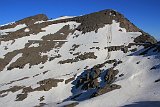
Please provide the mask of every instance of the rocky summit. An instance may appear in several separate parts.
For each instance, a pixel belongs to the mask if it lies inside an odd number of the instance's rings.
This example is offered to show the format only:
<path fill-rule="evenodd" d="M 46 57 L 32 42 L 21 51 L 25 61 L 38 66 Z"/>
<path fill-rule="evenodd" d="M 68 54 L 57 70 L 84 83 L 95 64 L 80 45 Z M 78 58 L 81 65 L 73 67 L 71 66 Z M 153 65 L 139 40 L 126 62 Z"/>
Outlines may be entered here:
<path fill-rule="evenodd" d="M 152 105 L 152 107 L 160 107 L 160 101 L 160 44 L 156 39 L 149 34 L 138 28 L 120 13 L 116 11 L 109 9 L 81 16 L 71 17 L 66 16 L 55 19 L 49 19 L 45 14 L 40 14 L 25 18 L 24 19 L 0 26 L 0 107 L 65 107 L 86 107 L 90 106 L 95 107 L 122 107 L 143 106 Z"/>

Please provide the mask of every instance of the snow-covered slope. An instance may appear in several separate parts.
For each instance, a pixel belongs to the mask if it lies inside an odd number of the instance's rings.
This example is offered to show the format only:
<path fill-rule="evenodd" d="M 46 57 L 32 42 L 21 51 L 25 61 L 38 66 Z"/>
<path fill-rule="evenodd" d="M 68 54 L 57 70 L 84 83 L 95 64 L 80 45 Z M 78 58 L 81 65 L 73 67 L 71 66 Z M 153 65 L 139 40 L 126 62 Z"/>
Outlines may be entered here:
<path fill-rule="evenodd" d="M 160 48 L 159 43 L 155 44 L 156 40 L 148 34 L 138 28 L 127 20 L 124 16 L 117 12 L 112 10 L 105 10 L 99 12 L 77 17 L 72 17 L 52 20 L 48 20 L 46 16 L 42 14 L 26 18 L 22 20 L 6 25 L 0 27 L 0 96 L 0 106 L 5 107 L 9 107 L 13 106 L 18 107 L 25 107 L 44 106 L 48 107 L 67 106 L 72 106 L 85 107 L 89 106 L 98 107 L 102 107 L 135 106 L 160 106 L 160 90 L 159 92 L 160 84 Z"/>

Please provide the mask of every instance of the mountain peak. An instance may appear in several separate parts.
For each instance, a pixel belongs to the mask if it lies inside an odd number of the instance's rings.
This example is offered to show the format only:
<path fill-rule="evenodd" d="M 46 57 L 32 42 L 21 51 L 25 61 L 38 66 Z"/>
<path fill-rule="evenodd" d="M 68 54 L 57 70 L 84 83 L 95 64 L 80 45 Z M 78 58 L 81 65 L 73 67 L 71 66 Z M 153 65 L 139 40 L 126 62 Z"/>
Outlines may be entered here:
<path fill-rule="evenodd" d="M 77 105 L 81 107 L 89 106 L 104 107 L 104 106 L 111 107 L 117 107 L 126 105 L 134 102 L 150 101 L 150 100 L 155 101 L 160 100 L 159 85 L 160 80 L 159 76 L 160 64 L 159 62 L 160 58 L 160 46 L 153 37 L 141 30 L 132 23 L 120 13 L 110 9 L 75 17 L 62 17 L 57 19 L 49 20 L 46 15 L 42 14 L 29 17 L 23 19 L 0 27 L 0 102 L 0 106 L 4 107 L 17 106 L 29 107 L 42 106 L 52 106 L 56 107 L 73 106 Z"/>

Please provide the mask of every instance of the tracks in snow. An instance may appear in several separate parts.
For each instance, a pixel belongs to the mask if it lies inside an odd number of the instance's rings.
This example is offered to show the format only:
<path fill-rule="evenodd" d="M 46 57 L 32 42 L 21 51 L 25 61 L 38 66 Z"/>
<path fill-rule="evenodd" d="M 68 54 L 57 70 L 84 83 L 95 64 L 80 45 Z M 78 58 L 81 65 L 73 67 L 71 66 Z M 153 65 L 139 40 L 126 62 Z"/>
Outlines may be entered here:
<path fill-rule="evenodd" d="M 111 46 L 112 38 L 112 25 L 109 25 L 107 28 L 107 34 L 106 32 L 107 40 L 107 47 L 110 47 Z M 105 59 L 109 59 L 111 56 L 111 52 L 107 51 L 107 58 Z"/>

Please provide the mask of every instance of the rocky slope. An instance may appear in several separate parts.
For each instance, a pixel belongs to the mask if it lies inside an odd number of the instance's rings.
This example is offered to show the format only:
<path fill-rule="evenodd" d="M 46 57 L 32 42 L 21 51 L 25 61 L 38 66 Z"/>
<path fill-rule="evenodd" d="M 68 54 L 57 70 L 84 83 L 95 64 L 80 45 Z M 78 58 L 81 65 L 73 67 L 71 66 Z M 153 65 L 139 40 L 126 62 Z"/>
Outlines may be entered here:
<path fill-rule="evenodd" d="M 82 107 L 87 106 L 103 107 L 107 105 L 107 107 L 128 106 L 136 105 L 141 106 L 151 105 L 159 107 L 160 95 L 159 89 L 160 87 L 160 69 L 159 65 L 160 55 L 160 46 L 154 38 L 147 33 L 138 28 L 121 14 L 113 10 L 102 10 L 104 11 L 97 12 L 82 16 L 74 17 L 62 17 L 58 19 L 49 20 L 46 15 L 42 14 L 30 17 L 8 24 L 0 26 L 0 102 L 0 106 L 8 107 L 13 106 L 17 107 L 22 106 L 31 107 L 54 106 L 52 107 L 61 106 L 78 106 Z"/>

